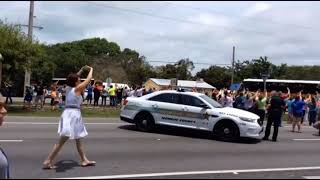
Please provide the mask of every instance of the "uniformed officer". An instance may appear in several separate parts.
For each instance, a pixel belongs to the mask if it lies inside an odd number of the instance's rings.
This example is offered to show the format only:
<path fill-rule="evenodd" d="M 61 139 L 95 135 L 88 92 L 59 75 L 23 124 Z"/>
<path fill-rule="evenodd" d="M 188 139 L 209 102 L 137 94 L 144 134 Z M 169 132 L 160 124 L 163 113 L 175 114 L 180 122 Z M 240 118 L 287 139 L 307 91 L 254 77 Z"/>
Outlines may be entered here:
<path fill-rule="evenodd" d="M 277 140 L 278 134 L 278 130 L 281 123 L 281 116 L 283 111 L 285 107 L 285 103 L 284 100 L 282 100 L 279 93 L 275 91 L 271 92 L 271 98 L 270 103 L 268 106 L 268 120 L 264 138 L 262 139 L 265 140 L 269 140 L 269 137 L 271 129 L 272 124 L 274 124 L 274 130 L 273 134 L 272 141 L 276 142 Z"/>

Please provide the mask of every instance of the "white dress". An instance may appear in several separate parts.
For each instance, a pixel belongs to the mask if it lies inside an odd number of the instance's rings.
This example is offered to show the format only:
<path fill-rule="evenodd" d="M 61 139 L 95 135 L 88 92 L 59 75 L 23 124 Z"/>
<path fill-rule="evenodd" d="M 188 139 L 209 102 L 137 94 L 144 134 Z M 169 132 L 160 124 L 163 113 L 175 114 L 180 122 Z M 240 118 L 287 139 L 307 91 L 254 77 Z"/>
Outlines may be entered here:
<path fill-rule="evenodd" d="M 80 108 L 81 104 L 83 101 L 82 96 L 77 96 L 75 93 L 75 88 L 71 88 L 69 87 L 67 88 L 66 97 L 66 102 L 65 109 L 62 114 L 59 124 L 58 133 L 60 136 L 69 137 L 69 139 L 79 139 L 84 137 L 88 135 L 85 126 L 83 122 L 81 113 Z"/>

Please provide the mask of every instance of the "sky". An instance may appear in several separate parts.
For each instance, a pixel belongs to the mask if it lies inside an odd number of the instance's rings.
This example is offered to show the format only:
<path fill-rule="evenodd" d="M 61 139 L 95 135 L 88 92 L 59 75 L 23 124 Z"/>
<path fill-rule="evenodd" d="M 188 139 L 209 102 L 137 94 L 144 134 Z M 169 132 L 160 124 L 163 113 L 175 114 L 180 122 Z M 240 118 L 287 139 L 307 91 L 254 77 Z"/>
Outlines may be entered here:
<path fill-rule="evenodd" d="M 105 38 L 109 41 L 117 42 L 122 49 L 127 48 L 133 49 L 145 56 L 152 65 L 164 65 L 162 61 L 173 62 L 183 58 L 188 58 L 195 62 L 195 72 L 216 64 L 231 64 L 232 58 L 232 46 L 236 47 L 235 60 L 249 60 L 263 56 L 267 56 L 270 61 L 275 64 L 287 63 L 289 65 L 320 65 L 320 37 L 318 33 L 320 29 L 320 2 L 272 1 L 220 1 L 142 1 L 99 1 L 94 2 L 86 1 L 66 1 L 62 2 L 56 1 L 35 1 L 34 25 L 45 27 L 41 30 L 34 29 L 34 37 L 43 43 L 50 44 L 96 37 Z M 0 19 L 17 24 L 28 24 L 29 1 L 0 1 Z"/>

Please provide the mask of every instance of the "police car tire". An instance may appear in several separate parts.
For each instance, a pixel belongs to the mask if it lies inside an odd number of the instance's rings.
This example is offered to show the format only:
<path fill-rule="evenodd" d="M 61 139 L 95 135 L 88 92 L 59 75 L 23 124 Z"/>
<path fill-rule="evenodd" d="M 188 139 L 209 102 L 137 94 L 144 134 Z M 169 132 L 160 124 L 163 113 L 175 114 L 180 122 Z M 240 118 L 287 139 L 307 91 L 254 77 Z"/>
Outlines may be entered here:
<path fill-rule="evenodd" d="M 136 117 L 136 126 L 139 131 L 146 132 L 152 132 L 155 128 L 155 123 L 153 117 L 151 115 L 144 113 L 141 114 Z"/>
<path fill-rule="evenodd" d="M 233 123 L 229 121 L 225 122 L 221 122 L 215 126 L 214 133 L 218 138 L 220 140 L 229 142 L 238 140 L 239 136 L 240 138 L 239 131 L 239 130 L 237 126 Z"/>

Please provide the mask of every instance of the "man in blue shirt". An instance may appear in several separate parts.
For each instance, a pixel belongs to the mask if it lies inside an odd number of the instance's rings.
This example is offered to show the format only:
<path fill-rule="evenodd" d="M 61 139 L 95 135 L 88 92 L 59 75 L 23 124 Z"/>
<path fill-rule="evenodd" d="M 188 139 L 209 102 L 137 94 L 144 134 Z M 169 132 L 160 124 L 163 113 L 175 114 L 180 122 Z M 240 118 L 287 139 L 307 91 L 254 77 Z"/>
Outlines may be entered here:
<path fill-rule="evenodd" d="M 293 119 L 292 104 L 294 101 L 294 99 L 292 98 L 290 98 L 286 100 L 286 104 L 288 111 L 288 123 L 292 123 Z"/>
<path fill-rule="evenodd" d="M 234 105 L 233 103 L 234 108 L 243 109 L 244 109 L 245 98 L 243 93 L 239 93 L 241 94 L 235 99 Z"/>
<path fill-rule="evenodd" d="M 87 95 L 86 99 L 87 101 L 87 105 L 89 105 L 89 101 L 91 106 L 92 101 L 93 92 L 93 88 L 90 83 L 87 88 Z"/>
<path fill-rule="evenodd" d="M 301 133 L 301 123 L 303 116 L 303 112 L 305 104 L 305 103 L 302 99 L 300 94 L 300 98 L 299 96 L 296 97 L 294 103 L 293 101 L 292 105 L 293 121 L 292 132 L 296 132 L 295 131 L 296 124 L 298 127 L 298 133 Z"/>

